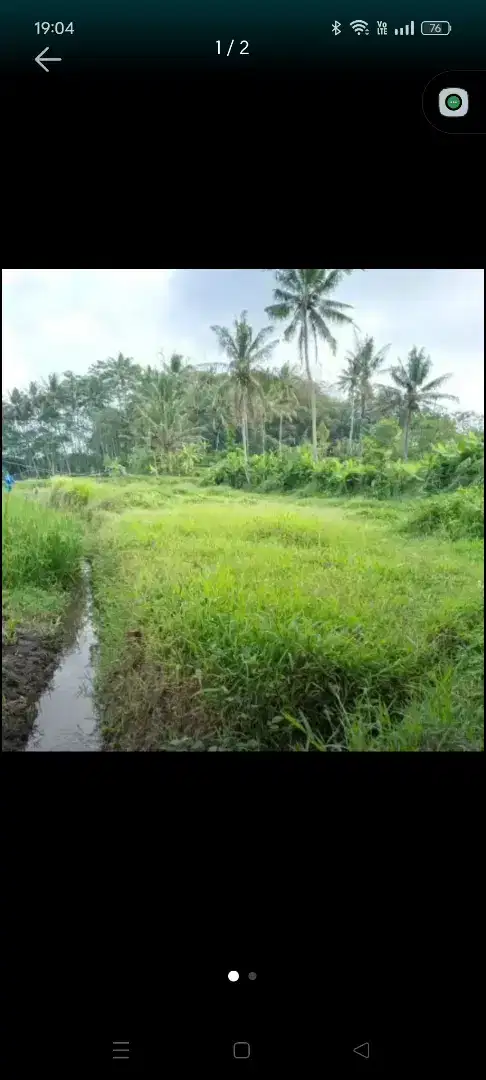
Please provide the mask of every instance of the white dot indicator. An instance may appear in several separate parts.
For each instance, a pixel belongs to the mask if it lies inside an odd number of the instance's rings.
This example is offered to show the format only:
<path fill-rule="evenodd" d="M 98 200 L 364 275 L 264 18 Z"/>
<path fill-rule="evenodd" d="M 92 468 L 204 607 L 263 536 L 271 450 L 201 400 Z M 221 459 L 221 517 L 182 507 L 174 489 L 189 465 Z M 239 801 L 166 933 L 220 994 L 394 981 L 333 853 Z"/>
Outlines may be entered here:
<path fill-rule="evenodd" d="M 234 982 L 238 981 L 239 977 L 239 973 L 236 971 L 231 971 L 228 973 L 228 977 L 229 981 Z"/>

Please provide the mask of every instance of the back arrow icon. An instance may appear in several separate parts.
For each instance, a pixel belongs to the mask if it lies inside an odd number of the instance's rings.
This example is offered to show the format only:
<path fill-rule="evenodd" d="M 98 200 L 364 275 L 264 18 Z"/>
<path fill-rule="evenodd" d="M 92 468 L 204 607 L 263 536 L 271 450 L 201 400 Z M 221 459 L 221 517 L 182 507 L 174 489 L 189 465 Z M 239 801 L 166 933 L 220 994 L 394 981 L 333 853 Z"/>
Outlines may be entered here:
<path fill-rule="evenodd" d="M 50 50 L 48 45 L 44 50 L 39 53 L 34 59 L 44 71 L 49 72 L 49 68 L 43 62 L 43 58 L 46 62 L 55 61 L 60 61 L 63 59 L 59 57 L 46 57 L 46 53 Z"/>
<path fill-rule="evenodd" d="M 367 1042 L 360 1045 L 353 1049 L 353 1052 L 369 1060 L 370 1054 L 370 1044 Z"/>

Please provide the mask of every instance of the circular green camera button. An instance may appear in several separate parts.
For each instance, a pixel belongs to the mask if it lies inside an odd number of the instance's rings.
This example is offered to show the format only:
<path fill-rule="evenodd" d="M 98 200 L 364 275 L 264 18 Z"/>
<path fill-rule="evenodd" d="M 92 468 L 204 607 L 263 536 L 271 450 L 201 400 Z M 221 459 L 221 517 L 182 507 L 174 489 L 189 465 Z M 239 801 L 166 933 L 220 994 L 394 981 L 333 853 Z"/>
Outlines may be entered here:
<path fill-rule="evenodd" d="M 447 96 L 445 103 L 447 108 L 452 111 L 457 111 L 462 105 L 462 100 L 460 96 L 456 94 L 451 94 Z"/>

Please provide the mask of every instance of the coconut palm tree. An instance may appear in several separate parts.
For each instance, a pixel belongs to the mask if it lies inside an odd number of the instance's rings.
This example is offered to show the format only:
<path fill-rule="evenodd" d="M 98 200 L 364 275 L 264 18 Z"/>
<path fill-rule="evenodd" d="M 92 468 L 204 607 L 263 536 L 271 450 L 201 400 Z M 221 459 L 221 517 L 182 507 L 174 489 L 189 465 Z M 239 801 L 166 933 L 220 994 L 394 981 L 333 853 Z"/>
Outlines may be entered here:
<path fill-rule="evenodd" d="M 404 439 L 404 460 L 408 459 L 408 450 L 410 426 L 411 420 L 414 414 L 420 412 L 423 406 L 429 406 L 440 400 L 446 400 L 458 401 L 457 397 L 439 392 L 439 388 L 451 377 L 451 372 L 426 382 L 432 366 L 431 358 L 425 355 L 423 346 L 419 351 L 415 345 L 409 353 L 405 364 L 399 359 L 398 364 L 389 368 L 387 372 L 395 383 L 395 387 L 382 387 L 388 394 L 390 403 L 399 407 L 403 417 Z"/>
<path fill-rule="evenodd" d="M 279 418 L 279 453 L 282 454 L 283 436 L 283 420 L 291 420 L 295 417 L 299 404 L 299 400 L 296 392 L 296 388 L 298 381 L 297 369 L 285 363 L 276 374 L 276 378 L 270 398 L 275 413 Z"/>
<path fill-rule="evenodd" d="M 359 352 L 356 347 L 354 352 L 348 352 L 346 356 L 347 367 L 341 373 L 338 379 L 338 386 L 340 390 L 347 394 L 350 402 L 351 412 L 349 438 L 349 454 L 352 455 L 353 445 L 356 403 L 358 390 L 360 382 L 360 371 Z"/>
<path fill-rule="evenodd" d="M 162 369 L 166 372 L 176 375 L 192 376 L 194 369 L 190 362 L 185 358 L 183 354 L 173 351 L 167 360 L 162 349 L 159 353 L 159 357 L 162 365 Z"/>
<path fill-rule="evenodd" d="M 318 358 L 318 343 L 320 338 L 329 345 L 334 354 L 338 344 L 328 328 L 329 321 L 338 325 L 348 325 L 353 321 L 344 311 L 351 306 L 331 299 L 330 295 L 340 283 L 344 275 L 352 273 L 352 270 L 329 269 L 276 269 L 275 274 L 277 284 L 274 290 L 274 303 L 265 309 L 267 314 L 273 319 L 287 322 L 284 339 L 291 342 L 297 334 L 300 361 L 304 366 L 310 395 L 312 422 L 312 441 L 314 458 L 317 459 L 316 390 L 310 367 L 309 350 L 309 340 L 312 335 L 314 343 L 316 365 Z"/>
<path fill-rule="evenodd" d="M 353 440 L 356 402 L 359 401 L 360 411 L 360 451 L 361 453 L 367 404 L 372 397 L 373 393 L 371 382 L 372 376 L 384 370 L 382 366 L 390 346 L 389 344 L 376 351 L 373 336 L 366 336 L 362 339 L 355 330 L 354 339 L 354 349 L 345 354 L 348 366 L 342 373 L 338 381 L 339 388 L 347 391 L 351 402 L 351 420 L 349 446 L 351 454 Z"/>
<path fill-rule="evenodd" d="M 135 434 L 141 437 L 153 456 L 155 471 L 167 467 L 170 471 L 174 453 L 182 449 L 189 443 L 196 443 L 200 441 L 200 427 L 192 422 L 190 403 L 186 386 L 179 373 L 170 370 L 160 372 L 151 368 L 150 375 L 145 374 L 141 381 L 135 404 L 135 418 L 132 426 Z"/>
<path fill-rule="evenodd" d="M 226 392 L 227 375 L 219 373 L 216 365 L 197 365 L 191 372 L 191 378 L 188 384 L 188 401 L 194 421 L 201 424 L 204 430 L 206 439 L 214 450 L 218 451 L 221 437 L 227 431 L 229 419 L 229 405 Z"/>
<path fill-rule="evenodd" d="M 125 356 L 120 351 L 116 358 L 110 357 L 105 361 L 100 362 L 98 366 L 102 372 L 107 385 L 115 401 L 116 407 L 122 411 L 126 411 L 128 397 L 133 390 L 137 377 L 140 371 L 139 365 L 135 364 L 133 358 Z"/>
<path fill-rule="evenodd" d="M 241 431 L 246 472 L 248 478 L 248 423 L 251 413 L 255 411 L 255 401 L 263 401 L 264 393 L 256 375 L 261 365 L 270 358 L 279 340 L 269 340 L 274 331 L 273 326 L 269 325 L 258 332 L 254 338 L 252 329 L 247 320 L 247 312 L 243 310 L 239 319 L 235 318 L 233 334 L 227 328 L 215 325 L 211 327 L 217 338 L 220 347 L 229 359 L 230 390 Z"/>
<path fill-rule="evenodd" d="M 167 369 L 173 374 L 180 374 L 183 369 L 184 363 L 184 358 L 182 354 L 172 353 L 167 364 Z"/>

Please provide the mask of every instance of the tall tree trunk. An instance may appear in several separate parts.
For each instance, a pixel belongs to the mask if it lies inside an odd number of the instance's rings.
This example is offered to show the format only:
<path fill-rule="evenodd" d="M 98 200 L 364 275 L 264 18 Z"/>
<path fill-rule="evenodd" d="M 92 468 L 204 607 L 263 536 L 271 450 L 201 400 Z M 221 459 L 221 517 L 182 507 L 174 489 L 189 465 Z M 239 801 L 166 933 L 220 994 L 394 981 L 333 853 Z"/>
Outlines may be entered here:
<path fill-rule="evenodd" d="M 282 452 L 282 448 L 283 428 L 283 415 L 284 414 L 280 413 L 279 428 L 279 453 L 281 456 Z"/>
<path fill-rule="evenodd" d="M 316 408 L 316 399 L 315 386 L 313 381 L 312 385 L 313 407 L 313 437 L 314 459 L 317 460 L 318 453 L 317 446 L 317 431 Z M 315 364 L 316 374 L 318 371 L 318 341 L 317 334 L 314 327 Z"/>
<path fill-rule="evenodd" d="M 247 462 L 247 454 L 246 435 L 245 416 L 244 411 L 242 415 L 241 426 L 241 430 L 243 450 L 245 463 L 245 469 Z"/>
<path fill-rule="evenodd" d="M 317 433 L 316 410 L 316 395 L 314 382 L 311 375 L 309 363 L 309 351 L 307 314 L 304 321 L 304 353 L 305 367 L 310 393 L 311 412 L 312 424 L 312 443 L 314 460 L 317 460 Z"/>
<path fill-rule="evenodd" d="M 248 483 L 250 482 L 248 460 L 248 426 L 247 403 L 245 398 L 242 404 L 242 423 L 241 427 L 242 433 L 242 438 L 244 455 L 245 471 Z"/>
<path fill-rule="evenodd" d="M 28 454 L 27 459 L 28 467 L 30 471 L 35 473 L 36 477 L 38 477 L 38 471 L 33 454 Z"/>
<path fill-rule="evenodd" d="M 265 454 L 266 446 L 266 435 L 265 424 L 265 420 L 263 420 L 262 423 L 262 453 Z"/>
<path fill-rule="evenodd" d="M 404 460 L 407 461 L 408 459 L 409 437 L 410 419 L 410 414 L 408 410 L 405 415 L 404 434 Z"/>
<path fill-rule="evenodd" d="M 311 405 L 312 427 L 312 437 L 313 455 L 315 462 L 317 459 L 317 433 L 316 410 L 316 394 L 314 382 L 311 380 Z"/>
<path fill-rule="evenodd" d="M 351 419 L 350 424 L 349 447 L 349 453 L 352 457 L 353 442 L 354 432 L 355 410 L 355 397 L 353 392 L 351 399 Z"/>
<path fill-rule="evenodd" d="M 361 394 L 360 413 L 360 426 L 359 449 L 359 454 L 362 458 L 363 450 L 363 433 L 365 417 L 365 398 L 363 394 Z"/>

